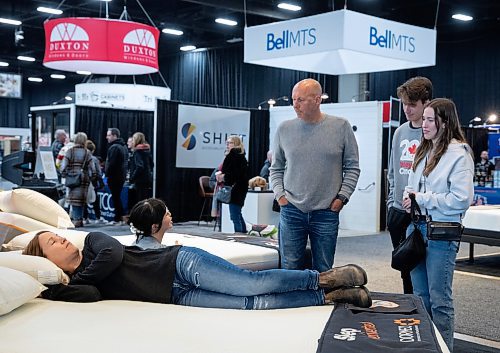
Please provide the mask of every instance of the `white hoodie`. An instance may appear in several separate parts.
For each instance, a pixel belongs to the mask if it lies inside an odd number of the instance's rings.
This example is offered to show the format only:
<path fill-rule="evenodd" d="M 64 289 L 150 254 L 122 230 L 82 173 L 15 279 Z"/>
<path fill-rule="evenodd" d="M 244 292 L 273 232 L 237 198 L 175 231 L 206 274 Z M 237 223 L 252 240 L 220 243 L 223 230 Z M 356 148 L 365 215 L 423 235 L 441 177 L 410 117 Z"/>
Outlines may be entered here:
<path fill-rule="evenodd" d="M 410 171 L 407 190 L 419 191 L 416 194 L 416 200 L 425 216 L 426 209 L 433 221 L 449 221 L 460 222 L 473 200 L 474 192 L 473 182 L 474 168 L 474 163 L 470 152 L 470 148 L 467 144 L 459 143 L 451 143 L 435 168 L 425 179 L 425 185 L 419 186 L 425 165 L 425 160 L 421 161 L 414 172 Z"/>

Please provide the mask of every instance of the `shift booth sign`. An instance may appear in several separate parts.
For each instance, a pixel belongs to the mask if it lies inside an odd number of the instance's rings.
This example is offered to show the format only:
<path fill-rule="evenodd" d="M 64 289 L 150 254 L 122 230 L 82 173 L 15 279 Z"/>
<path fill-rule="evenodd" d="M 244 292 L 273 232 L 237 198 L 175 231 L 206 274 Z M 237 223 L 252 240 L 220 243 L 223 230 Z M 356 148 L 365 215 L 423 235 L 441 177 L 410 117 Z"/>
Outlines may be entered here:
<path fill-rule="evenodd" d="M 96 191 L 96 196 L 100 203 L 101 216 L 108 221 L 113 221 L 115 214 L 115 207 L 111 195 L 110 191 L 105 180 L 105 187 L 101 189 Z M 121 195 L 121 199 L 123 207 L 124 214 L 128 214 L 128 199 L 129 185 L 125 184 L 122 190 Z M 90 219 L 97 219 L 93 209 L 92 205 L 87 205 L 88 210 Z"/>

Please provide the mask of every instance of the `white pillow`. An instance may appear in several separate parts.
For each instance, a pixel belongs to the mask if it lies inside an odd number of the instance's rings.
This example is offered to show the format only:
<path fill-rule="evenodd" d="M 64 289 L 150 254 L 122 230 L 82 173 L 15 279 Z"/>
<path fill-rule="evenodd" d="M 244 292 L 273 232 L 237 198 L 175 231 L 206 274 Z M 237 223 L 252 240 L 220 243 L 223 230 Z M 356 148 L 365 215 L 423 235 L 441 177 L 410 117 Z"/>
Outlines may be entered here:
<path fill-rule="evenodd" d="M 12 252 L 0 252 L 0 266 L 5 267 L 26 273 L 42 284 L 56 284 L 60 283 L 69 284 L 69 277 L 65 272 L 49 260 L 43 257 L 24 255 Z"/>
<path fill-rule="evenodd" d="M 50 228 L 46 231 L 50 231 L 60 236 L 64 237 L 68 240 L 79 249 L 82 250 L 84 245 L 85 238 L 89 232 L 85 231 L 72 230 L 66 229 L 60 229 Z M 23 250 L 37 233 L 46 229 L 42 229 L 25 233 L 17 236 L 7 243 L 3 245 L 4 250 L 9 251 L 19 250 Z"/>
<path fill-rule="evenodd" d="M 33 190 L 20 188 L 13 190 L 0 192 L 0 209 L 5 212 L 16 213 L 31 218 L 58 228 L 73 228 L 74 226 L 67 212 L 56 202 L 50 198 L 40 193 Z"/>
<path fill-rule="evenodd" d="M 4 243 L 10 242 L 13 238 L 21 234 L 32 231 L 42 229 L 58 229 L 47 224 L 31 218 L 21 215 L 12 213 L 4 212 L 0 212 L 0 245 Z"/>
<path fill-rule="evenodd" d="M 12 269 L 4 267 L 0 267 L 0 316 L 8 313 L 32 299 L 36 298 L 46 287 L 25 273 Z"/>

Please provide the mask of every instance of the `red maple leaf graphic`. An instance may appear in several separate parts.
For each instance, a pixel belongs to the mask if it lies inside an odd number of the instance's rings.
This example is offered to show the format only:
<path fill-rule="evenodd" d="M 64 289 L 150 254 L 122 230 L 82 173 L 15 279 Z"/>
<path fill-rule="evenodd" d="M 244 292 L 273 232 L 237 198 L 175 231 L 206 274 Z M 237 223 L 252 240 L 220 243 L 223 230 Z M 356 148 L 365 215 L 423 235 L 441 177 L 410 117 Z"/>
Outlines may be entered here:
<path fill-rule="evenodd" d="M 417 146 L 418 145 L 414 144 L 408 148 L 409 153 L 413 155 L 414 154 L 415 154 L 417 147 Z"/>

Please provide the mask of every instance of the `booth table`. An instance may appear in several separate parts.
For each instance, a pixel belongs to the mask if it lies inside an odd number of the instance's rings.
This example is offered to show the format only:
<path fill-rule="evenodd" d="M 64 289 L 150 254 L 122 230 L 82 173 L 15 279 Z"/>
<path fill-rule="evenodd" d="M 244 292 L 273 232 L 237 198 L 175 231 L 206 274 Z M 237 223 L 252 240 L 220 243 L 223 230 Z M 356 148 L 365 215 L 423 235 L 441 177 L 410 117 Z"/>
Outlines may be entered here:
<path fill-rule="evenodd" d="M 243 217 L 246 223 L 273 225 L 278 226 L 279 220 L 279 213 L 272 211 L 272 208 L 274 197 L 272 190 L 257 191 L 249 190 L 245 200 L 245 203 L 242 212 Z M 221 217 L 221 231 L 224 233 L 234 233 L 234 227 L 230 217 L 228 204 L 222 204 Z"/>

